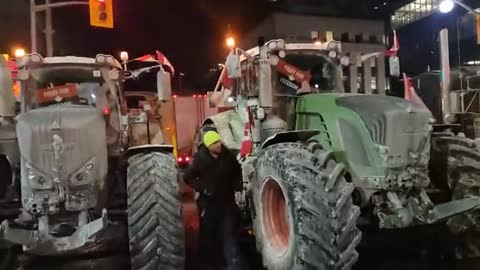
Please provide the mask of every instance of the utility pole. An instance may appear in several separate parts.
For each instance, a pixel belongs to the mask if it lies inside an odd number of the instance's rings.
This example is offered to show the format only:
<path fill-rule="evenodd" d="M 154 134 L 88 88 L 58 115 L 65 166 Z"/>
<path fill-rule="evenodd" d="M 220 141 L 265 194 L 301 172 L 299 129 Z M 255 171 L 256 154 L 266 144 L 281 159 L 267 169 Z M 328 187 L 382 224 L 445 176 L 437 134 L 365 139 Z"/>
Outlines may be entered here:
<path fill-rule="evenodd" d="M 52 24 L 52 12 L 51 8 L 47 8 L 45 14 L 46 12 L 46 25 L 45 32 L 46 40 L 47 56 L 52 58 L 53 54 L 53 36 L 54 32 Z M 46 0 L 45 4 L 48 6 L 50 4 L 50 0 Z"/>
<path fill-rule="evenodd" d="M 45 16 L 46 24 L 45 31 L 47 52 L 47 56 L 52 57 L 54 51 L 53 38 L 54 32 L 52 20 L 52 9 L 57 8 L 69 6 L 84 5 L 89 5 L 89 1 L 72 1 L 56 2 L 52 3 L 51 0 L 45 0 L 45 4 L 38 5 L 35 0 L 30 0 L 30 7 L 31 29 L 31 36 L 32 52 L 37 52 L 38 48 L 37 44 L 37 13 L 41 12 L 45 12 Z"/>
<path fill-rule="evenodd" d="M 31 52 L 37 52 L 37 40 L 36 21 L 36 13 L 35 9 L 36 5 L 35 0 L 30 0 L 30 10 L 31 30 L 31 43 L 32 47 Z"/>

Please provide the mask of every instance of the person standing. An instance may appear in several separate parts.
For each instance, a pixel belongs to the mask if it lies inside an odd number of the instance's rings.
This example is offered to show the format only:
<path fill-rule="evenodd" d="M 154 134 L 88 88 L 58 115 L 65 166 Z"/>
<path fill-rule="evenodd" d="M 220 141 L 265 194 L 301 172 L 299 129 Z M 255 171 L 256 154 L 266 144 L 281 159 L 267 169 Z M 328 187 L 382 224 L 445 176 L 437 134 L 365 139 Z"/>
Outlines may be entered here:
<path fill-rule="evenodd" d="M 220 135 L 214 131 L 207 131 L 203 137 L 203 144 L 199 146 L 198 150 L 193 159 L 191 166 L 187 168 L 184 174 L 184 179 L 186 183 L 194 187 L 196 191 L 200 193 L 199 202 L 199 206 L 201 214 L 200 233 L 200 254 L 202 263 L 204 268 L 212 267 L 218 256 L 214 251 L 220 239 L 224 257 L 230 270 L 241 270 L 243 263 L 238 244 L 238 222 L 239 212 L 235 200 L 235 192 L 242 192 L 242 173 L 240 165 L 233 153 L 222 144 Z"/>

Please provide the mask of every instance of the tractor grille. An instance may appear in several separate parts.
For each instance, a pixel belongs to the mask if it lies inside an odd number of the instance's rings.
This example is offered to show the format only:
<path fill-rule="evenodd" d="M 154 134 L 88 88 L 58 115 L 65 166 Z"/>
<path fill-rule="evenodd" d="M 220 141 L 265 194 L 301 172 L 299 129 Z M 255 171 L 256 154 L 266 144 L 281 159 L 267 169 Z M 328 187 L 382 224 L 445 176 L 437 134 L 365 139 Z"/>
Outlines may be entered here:
<path fill-rule="evenodd" d="M 65 186 L 69 192 L 74 193 L 81 197 L 82 190 L 88 190 L 89 196 L 93 196 L 95 186 L 99 186 L 103 181 L 108 169 L 106 139 L 106 126 L 102 114 L 93 108 L 78 106 L 70 107 L 55 107 L 38 109 L 19 115 L 17 129 L 20 151 L 22 159 L 22 198 L 33 196 L 38 191 L 54 191 L 56 185 Z M 77 177 L 78 172 L 83 170 L 90 161 L 93 165 L 89 172 L 84 175 Z M 42 176 L 42 180 L 28 178 L 32 171 Z"/>

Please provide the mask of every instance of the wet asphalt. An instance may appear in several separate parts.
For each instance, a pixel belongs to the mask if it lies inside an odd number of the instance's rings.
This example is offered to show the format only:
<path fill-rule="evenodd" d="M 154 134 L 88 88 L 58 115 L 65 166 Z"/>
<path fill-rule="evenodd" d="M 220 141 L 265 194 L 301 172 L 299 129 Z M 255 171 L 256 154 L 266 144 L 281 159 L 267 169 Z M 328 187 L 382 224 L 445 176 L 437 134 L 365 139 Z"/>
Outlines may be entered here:
<path fill-rule="evenodd" d="M 460 270 L 480 270 L 480 259 L 456 260 L 451 252 L 449 236 L 441 230 L 426 229 L 416 232 L 407 230 L 382 232 L 364 230 L 364 239 L 358 249 L 360 253 L 360 259 L 354 270 L 449 270 L 455 269 Z M 128 251 L 128 242 L 126 238 L 126 228 L 122 223 L 112 225 L 103 235 L 99 235 L 96 241 L 77 254 L 54 257 L 37 257 L 23 254 L 18 257 L 15 263 L 6 269 L 30 270 L 75 270 L 80 269 L 85 270 L 89 269 L 108 270 L 130 270 Z M 253 243 L 246 240 L 242 247 L 249 262 L 252 270 L 262 269 L 260 260 L 254 249 Z M 188 270 L 196 270 L 194 262 L 189 262 Z"/>

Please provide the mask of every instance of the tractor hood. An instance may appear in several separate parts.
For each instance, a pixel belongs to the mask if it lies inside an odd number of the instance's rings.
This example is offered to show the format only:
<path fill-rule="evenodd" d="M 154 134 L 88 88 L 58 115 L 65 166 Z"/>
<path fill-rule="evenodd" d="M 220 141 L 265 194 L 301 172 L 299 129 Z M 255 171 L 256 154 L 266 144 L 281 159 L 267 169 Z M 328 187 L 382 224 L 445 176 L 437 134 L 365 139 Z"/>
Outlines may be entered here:
<path fill-rule="evenodd" d="M 18 120 L 17 131 L 22 163 L 22 194 L 24 198 L 24 207 L 30 210 L 31 204 L 40 205 L 37 201 L 45 191 L 52 192 L 50 199 L 57 197 L 60 202 L 66 201 L 65 206 L 67 210 L 76 211 L 91 207 L 96 204 L 96 191 L 100 188 L 107 173 L 108 165 L 107 161 L 106 132 L 105 121 L 101 113 L 94 108 L 79 106 L 59 107 L 55 106 L 33 110 L 19 115 Z M 26 206 L 25 197 L 29 202 Z M 58 192 L 54 190 L 62 190 L 63 192 Z"/>
<path fill-rule="evenodd" d="M 423 106 L 412 103 L 400 98 L 388 96 L 372 95 L 357 95 L 353 96 L 345 96 L 336 99 L 336 105 L 347 108 L 357 113 L 367 127 L 374 142 L 380 145 L 395 146 L 402 147 L 402 141 L 398 141 L 398 134 L 421 133 L 430 132 L 430 122 L 433 117 L 429 110 Z"/>
<path fill-rule="evenodd" d="M 376 144 L 379 155 L 383 158 L 387 167 L 391 169 L 398 169 L 419 167 L 426 168 L 428 164 L 429 156 L 432 115 L 428 109 L 422 106 L 411 103 L 403 99 L 395 97 L 375 95 L 360 95 L 356 96 L 347 96 L 336 98 L 336 105 L 347 108 L 358 115 L 367 129 L 374 144 Z"/>

